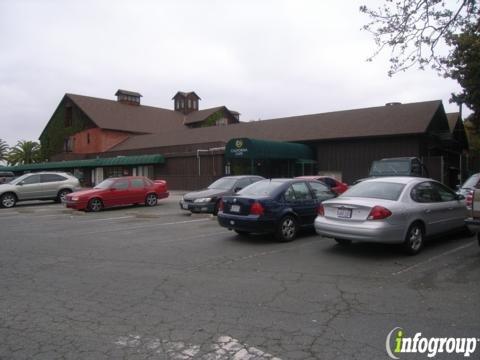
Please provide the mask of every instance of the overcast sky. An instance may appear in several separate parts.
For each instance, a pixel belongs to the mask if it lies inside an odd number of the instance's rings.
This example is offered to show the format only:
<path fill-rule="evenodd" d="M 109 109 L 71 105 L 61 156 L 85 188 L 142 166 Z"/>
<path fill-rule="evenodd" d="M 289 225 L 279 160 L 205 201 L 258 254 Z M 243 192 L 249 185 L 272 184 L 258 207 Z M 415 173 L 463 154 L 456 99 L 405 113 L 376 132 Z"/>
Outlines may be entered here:
<path fill-rule="evenodd" d="M 66 92 L 111 99 L 118 88 L 140 92 L 143 96 L 142 104 L 173 109 L 172 96 L 178 91 L 194 91 L 202 98 L 200 109 L 222 105 L 240 112 L 242 121 L 378 106 L 395 101 L 406 103 L 442 99 L 447 112 L 458 111 L 457 106 L 448 102 L 451 93 L 460 90 L 456 82 L 439 77 L 435 72 L 413 70 L 388 78 L 388 53 L 371 62 L 365 62 L 375 49 L 372 37 L 359 29 L 369 20 L 358 11 L 361 4 L 374 5 L 378 1 L 366 0 L 321 1 L 317 0 L 185 0 L 180 1 L 112 0 L 86 0 L 78 1 L 56 0 L 0 0 L 0 137 L 13 146 L 19 139 L 36 140 Z"/>

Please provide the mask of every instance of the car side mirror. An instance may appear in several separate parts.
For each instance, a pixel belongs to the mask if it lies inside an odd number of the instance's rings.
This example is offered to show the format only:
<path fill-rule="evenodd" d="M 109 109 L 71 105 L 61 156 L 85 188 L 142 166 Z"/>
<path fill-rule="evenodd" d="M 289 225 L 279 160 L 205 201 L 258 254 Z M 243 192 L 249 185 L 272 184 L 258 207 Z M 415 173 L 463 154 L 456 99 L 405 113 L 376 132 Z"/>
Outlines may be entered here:
<path fill-rule="evenodd" d="M 234 190 L 235 193 L 243 189 L 241 188 L 243 187 L 235 187 Z"/>
<path fill-rule="evenodd" d="M 461 200 L 465 200 L 465 196 L 460 194 L 457 194 L 455 198 L 455 199 L 459 201 Z"/>
<path fill-rule="evenodd" d="M 24 182 L 22 181 L 20 182 L 16 185 L 23 186 L 24 184 Z"/>

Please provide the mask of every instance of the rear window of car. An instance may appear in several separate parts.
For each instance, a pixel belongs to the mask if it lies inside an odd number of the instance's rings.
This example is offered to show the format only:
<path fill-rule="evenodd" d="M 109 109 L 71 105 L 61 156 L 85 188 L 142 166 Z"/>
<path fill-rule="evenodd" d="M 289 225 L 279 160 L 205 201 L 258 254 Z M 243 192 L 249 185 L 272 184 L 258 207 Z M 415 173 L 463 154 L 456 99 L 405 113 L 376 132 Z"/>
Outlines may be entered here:
<path fill-rule="evenodd" d="M 372 198 L 397 201 L 405 186 L 405 184 L 388 182 L 366 181 L 367 182 L 362 182 L 352 187 L 341 195 L 340 197 L 355 197 Z"/>
<path fill-rule="evenodd" d="M 396 176 L 403 175 L 408 176 L 410 173 L 410 161 L 406 160 L 381 160 L 373 162 L 370 172 L 370 176 Z"/>
<path fill-rule="evenodd" d="M 279 182 L 267 180 L 263 180 L 254 183 L 243 189 L 238 192 L 239 195 L 246 196 L 250 196 L 254 195 L 256 196 L 260 195 L 269 196 L 279 187 L 284 183 Z"/>
<path fill-rule="evenodd" d="M 462 188 L 476 188 L 478 184 L 480 178 L 480 174 L 474 174 L 462 185 Z"/>

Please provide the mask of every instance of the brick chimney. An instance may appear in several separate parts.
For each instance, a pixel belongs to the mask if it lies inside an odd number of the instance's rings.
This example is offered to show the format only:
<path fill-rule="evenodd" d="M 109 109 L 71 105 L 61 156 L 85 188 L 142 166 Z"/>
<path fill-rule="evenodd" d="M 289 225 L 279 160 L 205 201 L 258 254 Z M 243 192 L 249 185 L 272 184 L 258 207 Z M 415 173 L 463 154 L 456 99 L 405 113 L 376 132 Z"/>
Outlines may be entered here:
<path fill-rule="evenodd" d="M 140 105 L 140 98 L 143 96 L 139 93 L 125 90 L 118 89 L 114 96 L 117 96 L 117 101 L 124 104 L 133 105 Z"/>

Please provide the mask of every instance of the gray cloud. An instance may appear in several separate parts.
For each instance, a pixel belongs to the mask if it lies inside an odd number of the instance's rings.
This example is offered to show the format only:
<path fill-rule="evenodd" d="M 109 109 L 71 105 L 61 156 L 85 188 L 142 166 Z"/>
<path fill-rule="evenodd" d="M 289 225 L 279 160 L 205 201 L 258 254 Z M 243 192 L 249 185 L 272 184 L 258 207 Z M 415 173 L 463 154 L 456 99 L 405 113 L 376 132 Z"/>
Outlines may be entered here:
<path fill-rule="evenodd" d="M 368 34 L 358 30 L 367 19 L 358 11 L 359 1 L 326 2 L 311 0 L 245 0 L 123 1 L 93 1 L 27 0 L 11 1 L 0 0 L 0 133 L 0 137 L 13 145 L 18 139 L 37 139 L 65 92 L 113 99 L 116 89 L 121 88 L 137 91 L 143 94 L 143 104 L 172 108 L 171 96 L 178 90 L 194 90 L 202 97 L 201 107 L 225 105 L 242 113 L 242 120 L 260 119 L 382 105 L 391 101 L 409 102 L 442 99 L 448 111 L 457 111 L 456 106 L 448 103 L 450 93 L 459 90 L 455 82 L 438 77 L 434 72 L 411 71 L 387 78 L 387 59 L 384 54 L 371 64 L 364 60 L 374 51 L 373 41 Z"/>

